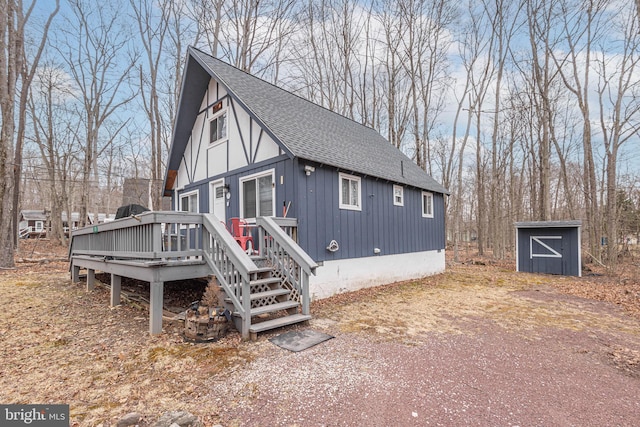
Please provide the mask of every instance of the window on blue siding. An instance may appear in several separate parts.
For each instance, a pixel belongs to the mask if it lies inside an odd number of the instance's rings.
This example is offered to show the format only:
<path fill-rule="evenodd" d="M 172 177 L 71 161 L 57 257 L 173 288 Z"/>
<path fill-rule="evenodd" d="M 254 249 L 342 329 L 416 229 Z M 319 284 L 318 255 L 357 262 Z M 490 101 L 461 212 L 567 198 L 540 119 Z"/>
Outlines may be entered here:
<path fill-rule="evenodd" d="M 196 213 L 199 211 L 198 206 L 198 192 L 196 191 L 194 192 L 188 193 L 181 195 L 180 200 L 180 211 L 192 212 Z"/>
<path fill-rule="evenodd" d="M 216 116 L 210 120 L 209 139 L 211 144 L 219 142 L 227 138 L 227 115 L 226 110 Z M 220 107 L 218 110 L 220 109 L 222 104 L 219 103 Z M 216 109 L 214 106 L 214 112 Z"/>
<path fill-rule="evenodd" d="M 427 192 L 422 192 L 422 216 L 424 217 L 433 218 L 434 216 L 433 197 L 433 193 Z"/>
<path fill-rule="evenodd" d="M 361 210 L 361 178 L 356 176 L 340 173 L 339 176 L 339 205 L 340 209 Z"/>
<path fill-rule="evenodd" d="M 241 210 L 243 218 L 255 218 L 261 216 L 273 216 L 274 212 L 274 194 L 275 190 L 273 174 L 273 169 L 268 172 L 250 176 L 241 179 L 242 191 Z"/>
<path fill-rule="evenodd" d="M 399 206 L 404 206 L 403 187 L 398 185 L 394 185 L 393 188 L 393 201 L 394 205 Z"/>

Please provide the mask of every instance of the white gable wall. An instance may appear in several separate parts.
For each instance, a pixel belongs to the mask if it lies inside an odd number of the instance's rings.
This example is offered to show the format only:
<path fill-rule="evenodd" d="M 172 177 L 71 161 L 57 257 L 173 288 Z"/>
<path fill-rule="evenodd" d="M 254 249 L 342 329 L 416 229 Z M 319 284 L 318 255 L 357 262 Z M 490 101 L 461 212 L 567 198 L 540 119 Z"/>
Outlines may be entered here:
<path fill-rule="evenodd" d="M 279 147 L 273 140 L 245 110 L 228 96 L 223 86 L 216 84 L 215 80 L 211 79 L 206 93 L 200 103 L 200 113 L 196 119 L 178 171 L 175 189 L 182 189 L 190 183 L 210 179 L 242 167 L 278 156 L 281 152 Z M 226 120 L 227 138 L 214 144 L 210 144 L 210 120 L 219 113 L 213 114 L 213 105 L 222 99 L 223 107 L 222 111 L 226 111 Z"/>

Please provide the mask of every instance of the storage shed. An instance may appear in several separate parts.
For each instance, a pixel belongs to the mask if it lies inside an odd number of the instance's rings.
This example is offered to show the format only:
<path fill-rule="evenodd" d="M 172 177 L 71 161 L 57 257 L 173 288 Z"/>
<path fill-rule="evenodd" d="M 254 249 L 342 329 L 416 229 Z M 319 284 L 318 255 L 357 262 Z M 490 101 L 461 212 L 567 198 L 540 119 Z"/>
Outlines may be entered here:
<path fill-rule="evenodd" d="M 516 271 L 564 275 L 581 276 L 581 235 L 580 231 L 581 221 L 557 221 L 523 222 L 516 223 Z"/>

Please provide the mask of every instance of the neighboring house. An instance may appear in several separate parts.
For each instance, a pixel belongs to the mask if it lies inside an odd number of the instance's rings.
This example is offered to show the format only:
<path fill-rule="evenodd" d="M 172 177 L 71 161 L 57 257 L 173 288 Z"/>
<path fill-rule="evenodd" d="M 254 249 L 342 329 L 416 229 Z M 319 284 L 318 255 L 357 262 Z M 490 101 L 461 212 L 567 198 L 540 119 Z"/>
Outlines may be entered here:
<path fill-rule="evenodd" d="M 77 212 L 72 212 L 71 215 L 71 223 L 70 223 L 66 212 L 62 212 L 62 218 L 64 230 L 66 235 L 68 235 L 70 229 L 75 230 L 79 228 L 80 222 L 80 214 Z M 89 221 L 89 217 L 88 215 L 87 221 Z"/>
<path fill-rule="evenodd" d="M 51 230 L 50 217 L 49 219 L 50 211 L 42 210 L 23 210 L 20 214 L 19 226 L 20 238 L 41 237 L 46 237 L 47 232 Z M 69 220 L 66 212 L 62 212 L 61 216 L 65 233 L 68 235 L 69 229 L 74 230 L 79 228 L 80 220 L 80 216 L 78 212 L 71 212 L 71 224 L 69 224 Z M 110 214 L 98 213 L 98 224 L 115 220 L 115 214 Z M 95 215 L 91 213 L 87 215 L 87 224 L 94 224 Z"/>
<path fill-rule="evenodd" d="M 47 230 L 49 227 L 49 219 L 46 211 L 42 210 L 23 210 L 20 212 L 19 227 L 19 232 L 20 238 L 42 237 L 46 235 Z"/>
<path fill-rule="evenodd" d="M 343 291 L 438 273 L 445 269 L 445 223 L 444 198 L 447 190 L 374 130 L 306 100 L 231 66 L 196 49 L 189 48 L 165 182 L 165 196 L 171 196 L 174 211 L 211 212 L 224 223 L 233 217 L 244 218 L 250 225 L 259 216 L 285 216 L 297 219 L 297 239 L 299 244 L 320 266 L 315 277 L 311 277 L 311 297 L 321 298 Z"/>

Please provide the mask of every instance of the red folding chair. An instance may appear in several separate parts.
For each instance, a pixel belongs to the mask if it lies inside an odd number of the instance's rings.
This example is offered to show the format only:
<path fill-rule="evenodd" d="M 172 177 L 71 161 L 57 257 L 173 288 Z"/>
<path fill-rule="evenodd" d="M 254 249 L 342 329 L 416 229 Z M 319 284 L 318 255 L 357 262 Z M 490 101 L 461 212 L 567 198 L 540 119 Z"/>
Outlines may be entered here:
<path fill-rule="evenodd" d="M 239 218 L 231 218 L 231 229 L 230 231 L 233 237 L 238 243 L 244 251 L 248 253 L 252 253 L 255 247 L 252 236 L 248 231 L 248 226 L 247 222 L 243 219 Z"/>

